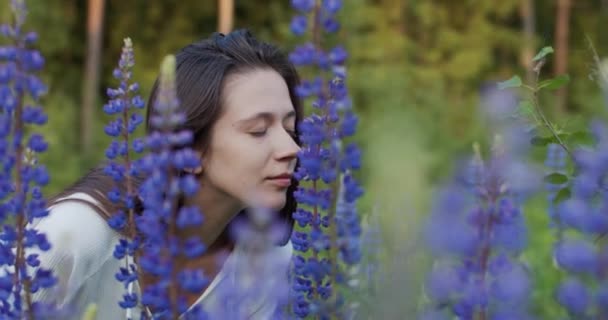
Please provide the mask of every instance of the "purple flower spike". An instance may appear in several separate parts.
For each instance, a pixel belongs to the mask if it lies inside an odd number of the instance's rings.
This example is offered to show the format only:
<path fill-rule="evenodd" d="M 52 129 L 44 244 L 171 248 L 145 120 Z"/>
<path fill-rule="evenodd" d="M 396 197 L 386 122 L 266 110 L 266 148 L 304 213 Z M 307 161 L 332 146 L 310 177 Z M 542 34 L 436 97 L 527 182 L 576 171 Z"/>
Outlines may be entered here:
<path fill-rule="evenodd" d="M 44 136 L 36 132 L 38 126 L 46 124 L 47 116 L 39 103 L 48 88 L 36 74 L 44 68 L 45 60 L 42 54 L 34 48 L 38 37 L 35 32 L 25 32 L 24 27 L 27 9 L 24 1 L 12 0 L 10 4 L 14 23 L 10 25 L 0 25 L 0 37 L 7 38 L 0 42 L 7 45 L 0 46 L 0 166 L 3 170 L 0 174 L 0 218 L 4 221 L 0 238 L 0 267 L 3 271 L 0 281 L 0 313 L 3 319 L 30 319 L 53 318 L 59 315 L 56 308 L 41 302 L 36 302 L 32 295 L 42 290 L 52 289 L 58 279 L 41 262 L 40 253 L 51 249 L 51 245 L 44 234 L 37 230 L 35 221 L 49 215 L 41 189 L 50 182 L 49 174 L 39 160 L 49 146 Z"/>
<path fill-rule="evenodd" d="M 309 316 L 324 318 L 333 315 L 339 316 L 351 312 L 344 302 L 339 287 L 349 288 L 350 268 L 354 268 L 361 262 L 361 223 L 356 203 L 365 193 L 355 177 L 355 171 L 361 168 L 361 153 L 356 144 L 348 141 L 356 132 L 358 120 L 352 109 L 346 82 L 346 69 L 345 64 L 348 54 L 344 48 L 338 45 L 330 50 L 322 47 L 320 36 L 339 30 L 339 22 L 335 19 L 343 3 L 339 0 L 309 1 L 291 1 L 292 5 L 298 12 L 291 22 L 291 32 L 298 36 L 309 34 L 315 37 L 296 47 L 289 55 L 290 60 L 297 68 L 311 68 L 316 75 L 311 79 L 303 79 L 295 92 L 301 99 L 312 99 L 313 113 L 298 124 L 299 139 L 301 143 L 301 150 L 298 156 L 299 164 L 294 176 L 299 182 L 299 188 L 293 193 L 300 207 L 292 214 L 298 228 L 292 235 L 291 241 L 296 252 L 293 258 L 291 308 L 289 318 L 300 319 Z M 310 258 L 303 261 L 303 254 Z M 329 256 L 325 260 L 320 256 Z"/>
<path fill-rule="evenodd" d="M 442 190 L 435 200 L 433 209 L 427 221 L 426 234 L 427 243 L 436 259 L 443 267 L 434 269 L 430 276 L 431 281 L 427 284 L 428 295 L 435 307 L 430 310 L 466 319 L 473 317 L 487 317 L 492 320 L 496 310 L 519 310 L 525 315 L 532 286 L 524 265 L 517 258 L 526 245 L 526 226 L 517 201 L 517 190 L 510 189 L 512 178 L 507 176 L 508 168 L 514 165 L 510 162 L 516 160 L 501 156 L 500 149 L 495 147 L 489 161 L 483 161 L 478 148 L 470 164 L 462 170 L 464 177 L 459 177 L 450 185 Z"/>

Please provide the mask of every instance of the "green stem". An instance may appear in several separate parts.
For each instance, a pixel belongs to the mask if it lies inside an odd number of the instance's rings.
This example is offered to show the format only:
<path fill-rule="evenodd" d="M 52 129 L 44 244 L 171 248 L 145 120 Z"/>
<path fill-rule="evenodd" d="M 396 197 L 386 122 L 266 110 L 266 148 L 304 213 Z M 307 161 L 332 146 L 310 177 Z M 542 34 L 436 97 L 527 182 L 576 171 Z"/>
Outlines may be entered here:
<path fill-rule="evenodd" d="M 540 61 L 534 69 L 535 73 L 535 77 L 533 89 L 533 104 L 534 108 L 538 114 L 542 121 L 544 125 L 551 133 L 556 139 L 558 143 L 565 151 L 569 155 L 571 159 L 575 159 L 572 153 L 559 136 L 557 132 L 553 126 L 548 120 L 542 111 L 540 105 L 538 95 L 539 91 L 538 84 L 540 75 L 540 71 L 545 61 Z"/>

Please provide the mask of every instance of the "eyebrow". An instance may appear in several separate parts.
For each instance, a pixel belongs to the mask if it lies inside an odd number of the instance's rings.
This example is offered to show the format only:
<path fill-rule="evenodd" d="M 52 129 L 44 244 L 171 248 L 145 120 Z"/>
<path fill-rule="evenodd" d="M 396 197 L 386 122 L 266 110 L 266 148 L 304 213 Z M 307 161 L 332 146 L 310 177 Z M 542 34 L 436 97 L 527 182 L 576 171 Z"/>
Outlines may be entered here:
<path fill-rule="evenodd" d="M 271 122 L 274 116 L 273 113 L 267 112 L 261 112 L 256 114 L 251 117 L 238 121 L 239 125 L 240 124 L 262 119 L 267 122 Z M 286 119 L 292 118 L 296 116 L 296 114 L 295 110 L 293 110 L 289 112 L 284 116 L 283 121 L 288 120 Z"/>

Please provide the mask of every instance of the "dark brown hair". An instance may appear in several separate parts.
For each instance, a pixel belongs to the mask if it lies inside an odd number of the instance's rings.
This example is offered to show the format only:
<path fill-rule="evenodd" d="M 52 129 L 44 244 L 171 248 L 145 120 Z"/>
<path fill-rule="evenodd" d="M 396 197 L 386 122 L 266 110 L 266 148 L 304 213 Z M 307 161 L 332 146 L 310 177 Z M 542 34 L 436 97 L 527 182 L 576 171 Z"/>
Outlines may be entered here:
<path fill-rule="evenodd" d="M 203 152 L 209 147 L 211 127 L 220 116 L 222 109 L 222 93 L 226 79 L 229 75 L 248 72 L 257 69 L 271 69 L 280 74 L 287 84 L 290 97 L 296 113 L 296 124 L 302 119 L 302 104 L 296 94 L 296 87 L 299 83 L 299 78 L 296 70 L 285 54 L 273 45 L 259 41 L 247 30 L 237 30 L 228 34 L 214 33 L 211 37 L 184 47 L 176 55 L 176 89 L 181 111 L 185 114 L 185 123 L 175 130 L 190 129 L 194 136 L 194 148 Z M 102 165 L 93 169 L 71 186 L 49 200 L 50 205 L 75 192 L 84 192 L 99 202 L 101 206 L 94 206 L 97 212 L 107 219 L 113 214 L 121 209 L 121 205 L 113 203 L 105 196 L 111 189 L 117 187 L 111 178 L 104 173 Z M 288 228 L 279 244 L 285 244 L 289 239 L 293 226 L 292 214 L 295 210 L 297 205 L 293 194 L 298 185 L 295 179 L 287 191 L 287 203 L 280 212 L 281 222 L 286 224 Z M 148 101 L 146 117 L 146 131 L 150 133 L 150 111 L 156 100 L 158 91 L 158 78 L 154 84 Z M 143 178 L 133 180 L 136 189 L 143 182 Z M 239 213 L 239 218 L 246 218 L 246 211 Z M 123 193 L 127 186 L 118 186 Z M 300 142 L 296 137 L 296 142 L 299 146 Z"/>

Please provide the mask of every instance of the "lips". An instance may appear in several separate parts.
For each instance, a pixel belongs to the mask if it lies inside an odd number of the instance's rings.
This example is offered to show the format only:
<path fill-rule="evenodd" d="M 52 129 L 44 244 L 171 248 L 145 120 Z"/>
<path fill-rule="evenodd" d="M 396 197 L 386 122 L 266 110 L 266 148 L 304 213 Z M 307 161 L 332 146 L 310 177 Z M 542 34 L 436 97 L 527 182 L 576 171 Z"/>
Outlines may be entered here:
<path fill-rule="evenodd" d="M 273 176 L 268 179 L 291 179 L 292 175 L 288 173 L 284 173 L 274 176 Z"/>
<path fill-rule="evenodd" d="M 275 185 L 279 186 L 280 187 L 288 187 L 291 185 L 291 181 L 292 175 L 288 173 L 285 173 L 278 175 L 268 178 L 269 181 Z"/>

